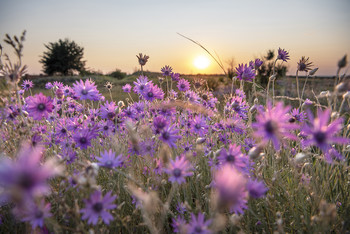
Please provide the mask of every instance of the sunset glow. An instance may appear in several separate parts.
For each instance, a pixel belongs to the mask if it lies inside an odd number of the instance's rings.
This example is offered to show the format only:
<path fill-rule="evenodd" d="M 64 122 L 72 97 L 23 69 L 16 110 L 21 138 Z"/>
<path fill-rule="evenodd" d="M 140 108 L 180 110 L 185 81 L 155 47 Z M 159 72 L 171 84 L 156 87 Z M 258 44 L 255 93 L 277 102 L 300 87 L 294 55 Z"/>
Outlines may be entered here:
<path fill-rule="evenodd" d="M 210 60 L 205 56 L 199 56 L 197 57 L 196 57 L 193 63 L 194 65 L 197 69 L 202 69 L 200 70 L 207 68 L 210 64 Z"/>

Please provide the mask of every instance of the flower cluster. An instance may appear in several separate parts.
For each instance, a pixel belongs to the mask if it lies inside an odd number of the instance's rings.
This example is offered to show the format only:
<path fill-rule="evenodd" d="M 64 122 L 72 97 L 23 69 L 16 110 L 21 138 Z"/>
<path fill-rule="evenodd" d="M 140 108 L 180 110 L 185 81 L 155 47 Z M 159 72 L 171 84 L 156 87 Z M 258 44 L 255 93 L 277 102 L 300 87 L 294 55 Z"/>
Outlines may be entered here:
<path fill-rule="evenodd" d="M 309 107 L 314 103 L 307 100 L 304 105 L 293 109 L 274 99 L 265 106 L 259 105 L 259 94 L 253 104 L 252 96 L 241 88 L 232 87 L 230 93 L 218 96 L 210 90 L 203 80 L 193 80 L 177 73 L 169 66 L 164 66 L 161 70 L 163 76 L 159 80 L 143 75 L 138 76 L 133 82 L 120 87 L 131 98 L 124 100 L 111 100 L 104 97 L 93 80 L 89 79 L 76 81 L 70 85 L 55 81 L 44 86 L 51 95 L 38 94 L 28 95 L 35 90 L 31 81 L 25 80 L 17 96 L 4 101 L 4 108 L 1 107 L 0 148 L 8 157 L 0 158 L 0 203 L 10 204 L 11 212 L 21 221 L 30 223 L 33 229 L 55 229 L 56 223 L 46 220 L 53 218 L 59 220 L 57 225 L 72 231 L 104 230 L 107 225 L 115 232 L 146 232 L 146 226 L 153 232 L 200 233 L 217 233 L 227 228 L 228 232 L 238 231 L 224 222 L 230 217 L 230 223 L 236 217 L 247 220 L 258 215 L 263 216 L 270 211 L 265 207 L 277 205 L 274 199 L 292 195 L 281 192 L 284 185 L 291 186 L 306 178 L 317 179 L 321 162 L 334 163 L 346 160 L 346 151 L 338 146 L 350 143 L 349 138 L 338 136 L 344 129 L 344 120 L 326 108 L 313 115 Z M 255 81 L 256 72 L 263 63 L 259 58 L 246 64 L 239 64 L 235 70 L 240 83 Z M 277 60 L 288 61 L 290 56 L 285 50 L 279 49 Z M 310 65 L 305 57 L 299 64 L 299 70 L 309 71 Z M 137 57 L 142 69 L 148 61 L 148 56 L 140 54 Z M 13 153 L 21 140 L 28 141 L 17 154 Z M 108 82 L 105 91 L 111 94 L 115 86 Z M 310 160 L 307 164 L 300 167 L 301 160 Z M 305 198 L 311 188 L 302 191 Z M 256 213 L 247 210 L 252 208 L 261 210 Z M 305 173 L 316 173 L 309 177 Z M 311 168 L 317 162 L 319 167 Z"/>

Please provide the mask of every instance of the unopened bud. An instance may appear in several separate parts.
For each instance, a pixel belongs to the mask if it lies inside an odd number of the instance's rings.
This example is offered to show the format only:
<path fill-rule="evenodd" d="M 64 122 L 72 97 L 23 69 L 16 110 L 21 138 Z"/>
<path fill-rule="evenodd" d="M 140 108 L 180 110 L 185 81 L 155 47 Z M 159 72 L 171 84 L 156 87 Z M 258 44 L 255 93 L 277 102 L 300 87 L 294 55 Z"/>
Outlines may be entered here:
<path fill-rule="evenodd" d="M 331 117 L 331 119 L 335 119 L 339 118 L 339 113 L 337 112 L 332 112 Z"/>
<path fill-rule="evenodd" d="M 257 110 L 257 106 L 254 104 L 250 109 L 251 114 L 252 113 Z"/>
<path fill-rule="evenodd" d="M 319 95 L 321 97 L 328 97 L 331 95 L 329 93 L 331 92 L 327 91 L 321 91 Z"/>
<path fill-rule="evenodd" d="M 248 153 L 248 155 L 252 161 L 253 160 L 259 158 L 260 154 L 262 150 L 262 147 L 257 146 L 252 148 L 251 148 Z"/>
<path fill-rule="evenodd" d="M 338 67 L 340 68 L 344 68 L 347 64 L 347 55 L 343 55 L 345 56 L 338 62 Z"/>
<path fill-rule="evenodd" d="M 305 159 L 307 155 L 303 153 L 300 153 L 296 154 L 296 155 L 294 159 L 294 162 L 298 164 L 299 163 L 300 163 Z"/>
<path fill-rule="evenodd" d="M 204 138 L 199 138 L 196 140 L 196 144 L 202 144 L 207 140 Z"/>
<path fill-rule="evenodd" d="M 273 74 L 273 75 L 269 77 L 269 80 L 274 81 L 276 78 L 277 74 Z"/>
<path fill-rule="evenodd" d="M 119 101 L 117 104 L 118 106 L 122 108 L 122 107 L 126 106 L 125 105 L 123 101 Z"/>
<path fill-rule="evenodd" d="M 221 153 L 222 148 L 220 149 L 215 151 L 214 153 L 214 157 L 218 157 Z"/>
<path fill-rule="evenodd" d="M 317 72 L 318 68 L 317 68 L 314 69 L 309 72 L 310 77 L 311 76 L 313 75 Z"/>

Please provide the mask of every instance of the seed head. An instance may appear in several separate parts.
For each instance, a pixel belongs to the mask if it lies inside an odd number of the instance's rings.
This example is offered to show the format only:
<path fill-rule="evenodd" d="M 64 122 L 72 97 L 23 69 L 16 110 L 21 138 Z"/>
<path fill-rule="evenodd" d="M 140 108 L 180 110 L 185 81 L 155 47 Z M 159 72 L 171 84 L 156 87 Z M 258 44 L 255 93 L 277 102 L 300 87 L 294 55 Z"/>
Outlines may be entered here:
<path fill-rule="evenodd" d="M 138 58 L 139 62 L 140 65 L 143 66 L 146 64 L 149 58 L 149 56 L 145 55 L 142 54 L 142 53 L 138 53 L 140 54 L 135 56 Z"/>

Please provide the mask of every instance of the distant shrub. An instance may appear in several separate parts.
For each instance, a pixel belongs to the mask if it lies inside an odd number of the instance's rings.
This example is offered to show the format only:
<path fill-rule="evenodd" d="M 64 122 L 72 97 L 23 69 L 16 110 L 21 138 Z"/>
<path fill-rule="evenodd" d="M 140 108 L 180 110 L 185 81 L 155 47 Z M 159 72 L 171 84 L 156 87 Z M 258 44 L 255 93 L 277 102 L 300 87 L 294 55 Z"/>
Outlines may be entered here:
<path fill-rule="evenodd" d="M 120 69 L 116 69 L 116 70 L 112 72 L 109 74 L 108 75 L 112 77 L 117 78 L 119 80 L 124 79 L 126 77 L 126 73 L 122 72 Z"/>
<path fill-rule="evenodd" d="M 90 76 L 94 75 L 101 76 L 103 75 L 103 72 L 99 70 L 95 71 L 97 70 L 89 69 L 85 69 L 87 70 L 82 70 L 79 75 L 82 76 Z"/>

